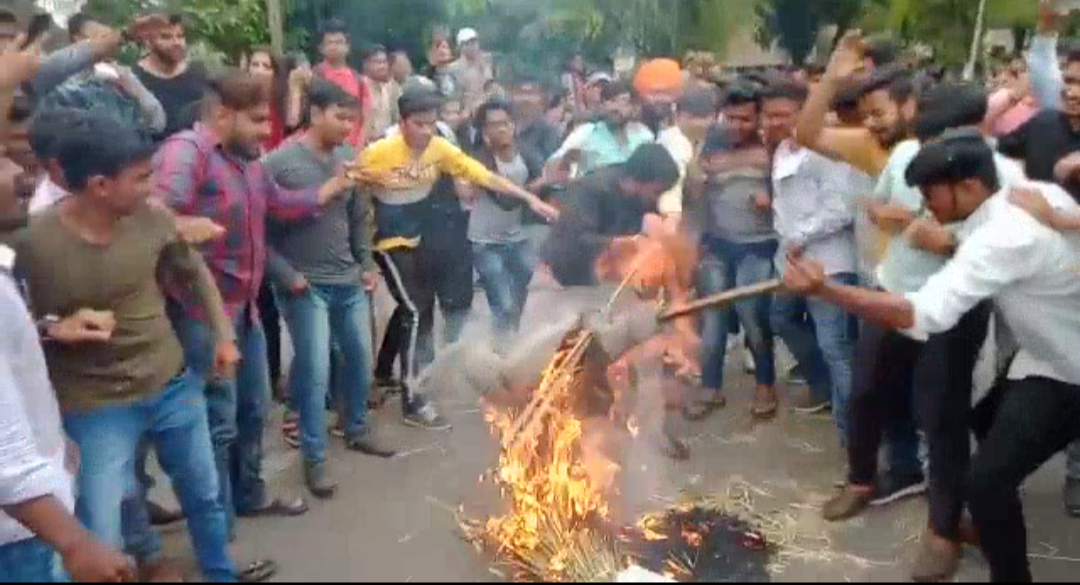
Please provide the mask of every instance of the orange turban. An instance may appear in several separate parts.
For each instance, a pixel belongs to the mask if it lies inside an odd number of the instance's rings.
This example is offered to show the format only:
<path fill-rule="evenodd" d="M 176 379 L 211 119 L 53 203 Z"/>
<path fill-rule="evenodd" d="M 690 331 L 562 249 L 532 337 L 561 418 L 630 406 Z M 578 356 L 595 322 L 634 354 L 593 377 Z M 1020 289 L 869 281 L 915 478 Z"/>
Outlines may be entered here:
<path fill-rule="evenodd" d="M 674 59 L 660 58 L 647 61 L 640 66 L 634 78 L 633 84 L 636 91 L 641 95 L 661 93 L 676 94 L 680 92 L 683 84 L 683 76 L 680 66 Z"/>

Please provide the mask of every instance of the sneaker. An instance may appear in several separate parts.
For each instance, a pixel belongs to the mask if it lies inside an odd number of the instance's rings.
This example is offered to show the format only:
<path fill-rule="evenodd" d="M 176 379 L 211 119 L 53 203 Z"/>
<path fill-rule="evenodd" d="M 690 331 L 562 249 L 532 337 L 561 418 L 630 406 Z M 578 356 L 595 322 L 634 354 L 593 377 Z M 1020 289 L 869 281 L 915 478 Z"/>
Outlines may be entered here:
<path fill-rule="evenodd" d="M 801 414 L 808 415 L 819 414 L 828 411 L 831 407 L 831 401 L 827 399 L 822 399 L 815 397 L 812 391 L 808 389 L 803 396 L 797 401 L 794 407 L 794 412 Z"/>
<path fill-rule="evenodd" d="M 891 473 L 886 473 L 879 477 L 876 491 L 871 505 L 877 507 L 884 506 L 906 498 L 922 495 L 927 491 L 928 485 L 924 475 L 920 473 L 898 475 Z"/>
<path fill-rule="evenodd" d="M 795 386 L 808 386 L 809 384 L 808 380 L 802 371 L 801 366 L 797 364 L 788 370 L 786 377 L 789 384 Z"/>
<path fill-rule="evenodd" d="M 415 404 L 411 407 L 407 407 L 403 417 L 403 422 L 405 425 L 428 430 L 439 431 L 449 430 L 452 428 L 449 422 L 442 416 L 438 413 L 433 404 L 421 398 L 417 398 L 415 401 L 421 404 Z"/>
<path fill-rule="evenodd" d="M 1080 479 L 1067 478 L 1063 493 L 1063 500 L 1066 511 L 1071 517 L 1080 518 Z"/>
<path fill-rule="evenodd" d="M 306 462 L 304 469 L 305 482 L 312 495 L 321 500 L 331 499 L 335 494 L 338 487 L 336 482 L 331 478 L 326 463 L 316 463 Z"/>
<path fill-rule="evenodd" d="M 373 431 L 366 430 L 346 439 L 346 448 L 352 451 L 376 457 L 390 459 L 396 455 L 396 451 L 385 445 L 381 442 Z"/>
<path fill-rule="evenodd" d="M 829 522 L 839 522 L 849 520 L 858 516 L 870 507 L 871 503 L 875 496 L 875 490 L 857 489 L 850 485 L 845 485 L 838 494 L 824 505 L 822 514 L 824 519 Z"/>

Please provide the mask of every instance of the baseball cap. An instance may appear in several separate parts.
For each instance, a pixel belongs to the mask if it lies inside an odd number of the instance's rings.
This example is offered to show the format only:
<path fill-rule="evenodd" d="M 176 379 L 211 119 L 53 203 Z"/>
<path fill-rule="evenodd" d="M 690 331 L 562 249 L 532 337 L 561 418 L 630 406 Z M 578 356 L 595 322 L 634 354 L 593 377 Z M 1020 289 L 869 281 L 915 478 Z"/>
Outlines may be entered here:
<path fill-rule="evenodd" d="M 587 85 L 594 85 L 604 83 L 610 83 L 614 80 L 611 74 L 602 71 L 600 72 L 596 72 L 590 75 L 587 79 Z"/>
<path fill-rule="evenodd" d="M 458 31 L 456 40 L 458 47 L 479 38 L 478 32 L 472 28 L 463 28 Z"/>

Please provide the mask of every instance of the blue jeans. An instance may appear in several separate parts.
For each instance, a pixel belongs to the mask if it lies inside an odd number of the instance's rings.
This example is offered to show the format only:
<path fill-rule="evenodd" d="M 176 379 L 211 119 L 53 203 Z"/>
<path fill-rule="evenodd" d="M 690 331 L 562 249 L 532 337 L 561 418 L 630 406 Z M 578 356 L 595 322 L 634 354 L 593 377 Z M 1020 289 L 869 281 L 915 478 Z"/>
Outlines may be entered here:
<path fill-rule="evenodd" d="M 372 382 L 371 367 L 372 335 L 368 294 L 358 285 L 315 285 L 307 292 L 298 296 L 282 290 L 274 290 L 277 301 L 290 333 L 296 353 L 289 376 L 291 397 L 300 415 L 300 434 L 302 451 L 307 462 L 321 463 L 326 460 L 327 438 L 326 403 L 331 384 L 332 341 L 339 346 L 341 359 L 337 387 L 347 423 L 344 429 L 349 437 L 362 435 L 366 426 L 368 396 Z"/>
<path fill-rule="evenodd" d="M 134 471 L 138 444 L 147 435 L 156 448 L 160 463 L 171 480 L 187 520 L 195 552 L 205 578 L 214 582 L 234 582 L 238 573 L 227 552 L 228 538 L 227 517 L 219 499 L 219 484 L 215 467 L 202 380 L 190 371 L 171 380 L 161 392 L 133 404 L 106 407 L 85 413 L 65 415 L 64 422 L 67 433 L 79 445 L 82 461 L 78 482 L 77 515 L 82 523 L 105 543 L 119 549 L 123 545 L 121 504 L 136 483 Z"/>
<path fill-rule="evenodd" d="M 804 371 L 815 399 L 831 401 L 835 420 L 840 433 L 841 443 L 847 445 L 848 411 L 847 404 L 851 394 L 852 374 L 852 365 L 857 328 L 856 320 L 843 310 L 820 299 L 778 294 L 774 300 L 772 318 L 773 329 L 784 342 Z M 858 277 L 852 273 L 830 275 L 837 282 L 854 286 Z"/>
<path fill-rule="evenodd" d="M 494 328 L 497 338 L 506 339 L 518 330 L 528 294 L 528 287 L 532 277 L 533 269 L 528 257 L 528 245 L 526 241 L 508 243 L 473 243 L 473 260 L 494 318 Z"/>
<path fill-rule="evenodd" d="M 70 581 L 64 573 L 58 554 L 51 546 L 39 539 L 34 538 L 0 546 L 0 583 L 66 583 Z"/>
<path fill-rule="evenodd" d="M 704 251 L 699 270 L 699 286 L 701 296 L 716 294 L 737 286 L 749 286 L 772 278 L 774 271 L 772 262 L 778 245 L 775 241 L 750 244 L 740 244 L 708 238 L 703 244 Z M 755 360 L 757 384 L 772 386 L 776 379 L 773 338 L 770 320 L 771 294 L 735 303 L 734 309 L 745 332 L 748 346 Z M 720 310 L 707 311 L 702 318 L 702 381 L 704 389 L 721 390 L 724 386 L 724 370 L 731 311 L 726 307 Z"/>
<path fill-rule="evenodd" d="M 261 477 L 263 450 L 263 436 L 271 390 L 265 338 L 261 324 L 244 311 L 234 323 L 241 359 L 235 380 L 216 379 L 212 373 L 215 351 L 214 335 L 209 326 L 191 318 L 174 318 L 173 325 L 183 346 L 188 366 L 204 380 L 214 456 L 220 480 L 220 499 L 229 517 L 230 535 L 235 535 L 235 514 L 255 511 L 266 504 L 266 486 Z"/>

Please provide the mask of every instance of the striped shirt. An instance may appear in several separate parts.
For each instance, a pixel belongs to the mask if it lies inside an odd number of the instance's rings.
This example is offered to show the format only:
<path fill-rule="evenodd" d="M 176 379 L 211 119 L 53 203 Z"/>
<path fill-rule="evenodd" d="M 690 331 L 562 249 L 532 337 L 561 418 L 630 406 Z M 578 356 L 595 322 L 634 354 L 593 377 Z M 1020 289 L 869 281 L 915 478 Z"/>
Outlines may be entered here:
<path fill-rule="evenodd" d="M 318 194 L 321 185 L 295 191 L 284 190 L 273 181 L 260 162 L 244 160 L 226 151 L 221 141 L 205 126 L 197 124 L 194 130 L 182 132 L 167 139 L 154 158 L 156 190 L 179 215 L 207 217 L 227 230 L 227 235 L 218 241 L 205 244 L 200 248 L 221 293 L 228 316 L 234 320 L 246 310 L 251 318 L 257 318 L 256 302 L 263 279 L 267 257 L 266 240 L 266 221 L 268 216 L 281 221 L 297 221 L 319 213 Z M 182 306 L 189 317 L 205 322 L 206 318 L 192 291 L 170 286 L 170 296 Z"/>

